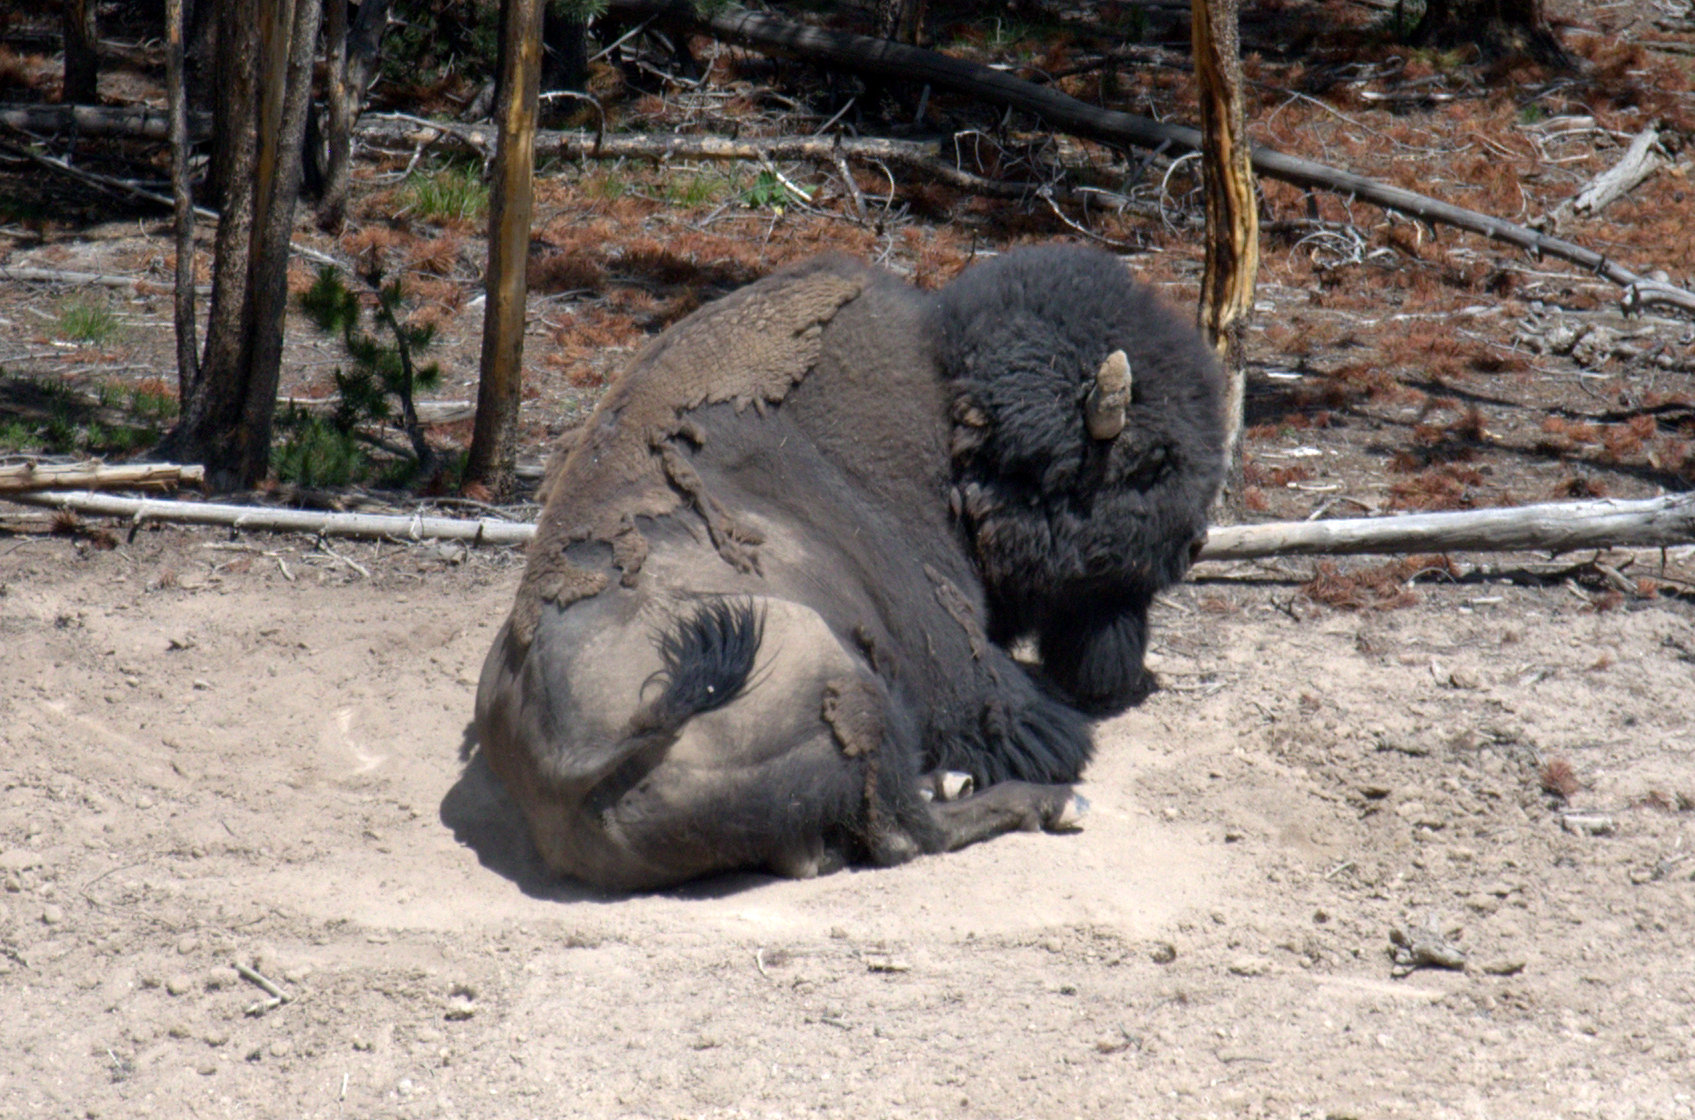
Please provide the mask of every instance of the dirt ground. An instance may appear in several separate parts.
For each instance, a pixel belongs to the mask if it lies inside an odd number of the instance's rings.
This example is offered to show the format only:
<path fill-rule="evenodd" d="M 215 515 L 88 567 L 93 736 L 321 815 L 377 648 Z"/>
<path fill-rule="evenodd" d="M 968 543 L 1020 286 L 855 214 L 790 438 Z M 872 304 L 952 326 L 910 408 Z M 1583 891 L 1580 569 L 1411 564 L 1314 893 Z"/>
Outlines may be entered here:
<path fill-rule="evenodd" d="M 1532 587 L 1509 571 L 1420 587 L 1418 604 L 1377 613 L 1320 609 L 1267 568 L 1207 568 L 1159 608 L 1156 662 L 1167 686 L 1140 709 L 1102 725 L 1085 830 L 1072 836 L 1013 835 L 954 855 L 800 882 L 747 875 L 651 896 L 604 898 L 539 876 L 511 805 L 461 754 L 476 674 L 517 580 L 515 554 L 382 546 L 147 528 L 130 542 L 14 533 L 0 543 L 0 738 L 0 1117 L 452 1117 L 1695 1116 L 1695 992 L 1688 924 L 1695 907 L 1695 633 L 1690 599 L 1664 596 L 1613 607 L 1555 580 Z M 1390 931 L 1463 953 L 1464 970 L 1424 967 L 1397 978 Z M 249 966 L 292 997 L 277 1007 L 233 966 Z"/>

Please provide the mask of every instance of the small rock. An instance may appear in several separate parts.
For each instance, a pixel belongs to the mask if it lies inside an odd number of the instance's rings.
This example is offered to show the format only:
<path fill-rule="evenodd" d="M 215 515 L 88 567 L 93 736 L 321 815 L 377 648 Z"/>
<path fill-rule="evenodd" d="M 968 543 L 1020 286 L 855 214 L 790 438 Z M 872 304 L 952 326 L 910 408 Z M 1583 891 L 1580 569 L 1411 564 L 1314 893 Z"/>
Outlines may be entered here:
<path fill-rule="evenodd" d="M 1578 813 L 1568 813 L 1561 816 L 1561 825 L 1564 830 L 1575 835 L 1594 836 L 1602 836 L 1611 835 L 1616 829 L 1616 822 L 1612 817 L 1602 814 Z"/>
<path fill-rule="evenodd" d="M 0 853 L 0 871 L 11 872 L 17 872 L 31 869 L 40 866 L 43 862 L 40 854 L 31 850 L 19 848 L 12 848 Z"/>
<path fill-rule="evenodd" d="M 186 974 L 178 974 L 172 976 L 165 981 L 165 989 L 171 996 L 181 996 L 191 991 L 194 985 L 192 977 Z"/>
<path fill-rule="evenodd" d="M 230 1038 L 229 1032 L 221 1027 L 214 1027 L 204 1032 L 203 1040 L 208 1046 L 216 1048 L 226 1045 Z"/>
<path fill-rule="evenodd" d="M 194 953 L 200 946 L 199 939 L 193 935 L 186 935 L 176 943 L 176 951 L 181 955 L 188 955 Z"/>
<path fill-rule="evenodd" d="M 1521 957 L 1505 957 L 1486 962 L 1480 966 L 1483 972 L 1490 975 L 1503 976 L 1510 976 L 1518 974 L 1525 969 L 1527 962 Z"/>
<path fill-rule="evenodd" d="M 1448 683 L 1454 688 L 1464 690 L 1475 690 L 1482 687 L 1482 682 L 1478 675 L 1471 670 L 1461 667 L 1456 667 L 1449 672 Z"/>
<path fill-rule="evenodd" d="M 195 1069 L 198 1074 L 202 1076 L 211 1076 L 216 1074 L 218 1067 L 216 1062 L 211 1060 L 203 1060 L 195 1065 Z"/>
<path fill-rule="evenodd" d="M 273 1058 L 285 1058 L 292 1052 L 292 1042 L 287 1039 L 275 1039 L 267 1046 L 267 1051 Z"/>
<path fill-rule="evenodd" d="M 912 966 L 902 959 L 887 955 L 867 955 L 864 959 L 868 971 L 882 973 L 902 973 L 911 971 Z"/>
<path fill-rule="evenodd" d="M 1493 895 L 1479 892 L 1469 896 L 1466 901 L 1466 906 L 1475 912 L 1485 915 L 1496 913 L 1501 904 L 1501 900 Z"/>
<path fill-rule="evenodd" d="M 1271 962 L 1265 958 L 1250 956 L 1241 956 L 1232 960 L 1228 966 L 1228 970 L 1231 974 L 1244 977 L 1254 977 L 1264 975 L 1271 970 Z"/>
<path fill-rule="evenodd" d="M 1165 941 L 1155 943 L 1150 952 L 1150 959 L 1157 964 L 1168 964 L 1174 962 L 1177 956 L 1177 948 L 1173 943 Z"/>
<path fill-rule="evenodd" d="M 56 904 L 49 903 L 43 907 L 41 914 L 42 922 L 49 925 L 56 925 L 62 923 L 64 919 L 64 910 Z"/>

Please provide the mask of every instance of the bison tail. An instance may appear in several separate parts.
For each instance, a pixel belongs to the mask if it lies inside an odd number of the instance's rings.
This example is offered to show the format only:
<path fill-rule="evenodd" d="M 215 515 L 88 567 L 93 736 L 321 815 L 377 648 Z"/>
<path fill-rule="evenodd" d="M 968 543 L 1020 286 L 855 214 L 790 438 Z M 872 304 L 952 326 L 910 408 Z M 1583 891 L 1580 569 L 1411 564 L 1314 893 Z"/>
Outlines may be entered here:
<path fill-rule="evenodd" d="M 664 665 L 648 682 L 661 684 L 663 690 L 632 718 L 631 730 L 638 735 L 671 734 L 695 715 L 721 708 L 740 696 L 749 685 L 764 632 L 764 615 L 751 600 L 716 598 L 702 603 L 691 612 L 680 615 L 654 637 Z"/>

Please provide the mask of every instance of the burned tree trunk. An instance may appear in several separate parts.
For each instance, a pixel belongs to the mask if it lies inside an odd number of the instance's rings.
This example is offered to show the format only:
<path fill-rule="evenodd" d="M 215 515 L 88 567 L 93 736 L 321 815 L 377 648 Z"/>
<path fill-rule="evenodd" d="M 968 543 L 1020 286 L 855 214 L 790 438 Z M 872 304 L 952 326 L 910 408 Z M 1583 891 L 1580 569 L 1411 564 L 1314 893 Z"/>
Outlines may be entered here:
<path fill-rule="evenodd" d="M 1476 47 L 1487 59 L 1526 57 L 1556 68 L 1567 68 L 1572 63 L 1546 21 L 1542 0 L 1427 0 L 1423 16 L 1411 35 L 1414 42 L 1446 48 Z"/>
<path fill-rule="evenodd" d="M 221 93 L 215 127 L 223 170 L 206 349 L 195 379 L 183 385 L 181 420 L 165 444 L 171 455 L 204 463 L 212 489 L 252 486 L 267 474 L 286 305 L 286 267 L 301 170 L 302 147 L 320 10 L 317 0 L 232 0 L 218 12 L 218 65 Z"/>
<path fill-rule="evenodd" d="M 93 104 L 98 102 L 98 76 L 96 0 L 63 0 L 62 19 L 64 56 L 64 79 L 61 101 L 74 103 Z"/>
<path fill-rule="evenodd" d="M 318 211 L 318 222 L 324 229 L 339 230 L 344 220 L 352 154 L 352 137 L 379 54 L 381 40 L 387 27 L 391 0 L 363 0 L 350 26 L 347 17 L 347 0 L 326 0 L 329 19 L 326 36 L 328 60 L 325 136 L 327 155 L 322 196 Z"/>
<path fill-rule="evenodd" d="M 498 140 L 492 184 L 484 330 L 476 417 L 465 478 L 502 497 L 512 489 L 522 384 L 522 355 L 528 250 L 532 209 L 533 152 L 538 110 L 543 0 L 502 0 L 499 97 L 496 113 Z"/>
<path fill-rule="evenodd" d="M 1252 305 L 1258 262 L 1257 206 L 1243 100 L 1238 33 L 1238 0 L 1195 0 L 1192 6 L 1192 47 L 1202 124 L 1202 153 L 1206 224 L 1204 269 L 1198 317 L 1200 327 L 1225 369 L 1226 501 L 1232 501 L 1240 493 L 1241 459 L 1240 440 L 1244 415 L 1245 369 L 1240 340 Z"/>
<path fill-rule="evenodd" d="M 184 390 L 198 383 L 198 348 L 195 309 L 194 210 L 188 166 L 190 154 L 187 96 L 184 60 L 184 23 L 183 0 L 166 0 L 166 75 L 176 252 L 174 319 L 179 385 Z"/>

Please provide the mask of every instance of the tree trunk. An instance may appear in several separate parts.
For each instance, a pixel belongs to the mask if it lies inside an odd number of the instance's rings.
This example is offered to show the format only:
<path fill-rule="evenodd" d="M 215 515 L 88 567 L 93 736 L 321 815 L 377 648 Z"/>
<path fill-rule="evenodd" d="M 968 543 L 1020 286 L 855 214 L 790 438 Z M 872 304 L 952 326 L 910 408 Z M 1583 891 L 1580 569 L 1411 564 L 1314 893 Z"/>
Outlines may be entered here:
<path fill-rule="evenodd" d="M 1544 18 L 1543 0 L 1427 0 L 1424 13 L 1412 36 L 1414 42 L 1448 48 L 1476 47 L 1486 60 L 1515 57 L 1527 57 L 1557 68 L 1569 68 L 1571 61 Z"/>
<path fill-rule="evenodd" d="M 387 26 L 391 0 L 363 0 L 350 27 L 347 20 L 347 0 L 327 0 L 330 19 L 327 32 L 328 74 L 325 135 L 327 154 L 322 197 L 317 218 L 322 229 L 339 230 L 344 222 L 352 153 L 352 137 L 379 53 L 381 41 Z"/>
<path fill-rule="evenodd" d="M 1192 6 L 1192 47 L 1202 124 L 1202 159 L 1206 215 L 1205 258 L 1198 317 L 1201 328 L 1225 371 L 1226 502 L 1235 502 L 1241 491 L 1241 446 L 1245 393 L 1245 367 L 1241 343 L 1246 320 L 1251 311 L 1258 263 L 1257 205 L 1246 129 L 1238 34 L 1238 0 L 1195 0 Z"/>
<path fill-rule="evenodd" d="M 539 93 L 542 0 L 502 0 L 499 94 L 497 109 L 498 142 L 491 188 L 489 258 L 485 279 L 486 299 L 477 411 L 465 480 L 483 485 L 499 499 L 511 492 L 515 465 L 522 380 L 522 357 L 528 248 L 532 208 L 533 156 Z"/>
<path fill-rule="evenodd" d="M 198 348 L 195 309 L 194 210 L 188 168 L 190 152 L 187 99 L 184 66 L 184 23 L 183 0 L 166 0 L 166 76 L 171 156 L 171 178 L 175 220 L 176 255 L 174 314 L 179 392 L 185 393 L 198 382 Z"/>
<path fill-rule="evenodd" d="M 63 0 L 62 19 L 65 62 L 61 102 L 92 104 L 99 103 L 98 76 L 96 0 Z"/>
<path fill-rule="evenodd" d="M 233 0 L 219 11 L 218 43 L 221 98 L 215 118 L 224 170 L 206 350 L 195 381 L 184 389 L 180 423 L 166 444 L 176 456 L 205 463 L 212 489 L 253 486 L 267 474 L 287 296 L 286 273 L 320 10 L 317 0 Z"/>

